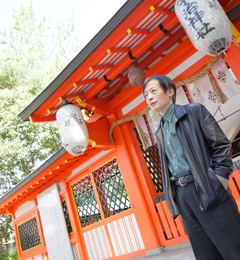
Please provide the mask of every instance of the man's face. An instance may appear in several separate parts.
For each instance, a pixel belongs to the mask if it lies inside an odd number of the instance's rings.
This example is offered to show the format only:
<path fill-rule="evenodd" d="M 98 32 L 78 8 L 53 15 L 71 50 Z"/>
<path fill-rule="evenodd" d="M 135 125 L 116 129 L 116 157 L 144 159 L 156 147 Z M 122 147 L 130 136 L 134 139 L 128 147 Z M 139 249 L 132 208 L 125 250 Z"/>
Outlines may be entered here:
<path fill-rule="evenodd" d="M 145 97 L 147 103 L 152 110 L 159 113 L 163 116 L 171 104 L 173 103 L 172 98 L 174 91 L 172 88 L 168 88 L 165 94 L 164 91 L 162 87 L 160 85 L 157 80 L 153 79 L 147 83 L 144 93 L 144 97 Z"/>

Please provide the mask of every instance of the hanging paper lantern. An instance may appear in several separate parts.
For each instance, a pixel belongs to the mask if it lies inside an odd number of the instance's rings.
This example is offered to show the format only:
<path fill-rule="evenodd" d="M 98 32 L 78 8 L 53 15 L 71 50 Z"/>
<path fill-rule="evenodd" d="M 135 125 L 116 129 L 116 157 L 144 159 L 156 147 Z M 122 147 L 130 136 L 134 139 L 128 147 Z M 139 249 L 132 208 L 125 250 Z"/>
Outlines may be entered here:
<path fill-rule="evenodd" d="M 196 49 L 205 53 L 209 55 L 215 56 L 222 52 L 227 50 L 230 46 L 232 38 L 232 28 L 228 18 L 225 13 L 221 6 L 217 0 L 177 0 L 175 4 L 175 12 L 182 26 L 186 32 L 192 43 Z"/>
<path fill-rule="evenodd" d="M 76 156 L 83 153 L 85 151 L 89 141 L 89 137 L 86 125 L 81 112 L 80 108 L 72 104 L 66 103 L 68 104 L 63 104 L 58 111 L 56 115 L 57 122 L 60 136 L 63 147 L 72 155 Z"/>
<path fill-rule="evenodd" d="M 145 74 L 144 70 L 140 67 L 134 64 L 130 69 L 128 73 L 129 83 L 133 86 L 138 87 L 136 86 L 141 86 L 143 83 L 146 77 L 145 78 Z"/>

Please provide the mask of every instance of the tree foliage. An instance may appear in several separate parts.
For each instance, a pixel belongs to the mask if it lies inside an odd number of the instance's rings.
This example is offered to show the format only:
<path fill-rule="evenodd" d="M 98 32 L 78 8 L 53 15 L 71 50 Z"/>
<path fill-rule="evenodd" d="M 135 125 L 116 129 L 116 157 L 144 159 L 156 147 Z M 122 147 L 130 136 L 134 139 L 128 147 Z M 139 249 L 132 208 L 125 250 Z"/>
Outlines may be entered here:
<path fill-rule="evenodd" d="M 0 259 L 6 259 L 4 258 L 8 257 L 8 252 L 2 247 L 3 243 L 8 241 L 11 237 L 13 230 L 11 223 L 11 216 L 9 215 L 7 216 L 1 216 L 0 221 Z"/>
<path fill-rule="evenodd" d="M 18 254 L 16 248 L 14 251 L 9 254 L 7 259 L 5 260 L 18 260 Z"/>
<path fill-rule="evenodd" d="M 75 33 L 73 19 L 71 18 L 61 22 L 56 22 L 53 18 L 38 17 L 37 13 L 33 10 L 32 5 L 28 6 L 21 5 L 19 9 L 14 10 L 12 19 L 4 32 L 0 32 L 0 124 L 0 196 L 13 187 L 22 179 L 42 164 L 45 160 L 51 156 L 60 148 L 58 131 L 55 123 L 51 123 L 33 124 L 29 122 L 22 122 L 18 115 L 59 73 L 77 53 L 80 47 L 80 43 Z M 9 230 L 11 220 L 5 228 L 6 219 L 0 223 L 0 232 L 2 229 Z M 4 240 L 9 240 L 6 235 Z M 0 239 L 4 233 L 0 233 Z"/>

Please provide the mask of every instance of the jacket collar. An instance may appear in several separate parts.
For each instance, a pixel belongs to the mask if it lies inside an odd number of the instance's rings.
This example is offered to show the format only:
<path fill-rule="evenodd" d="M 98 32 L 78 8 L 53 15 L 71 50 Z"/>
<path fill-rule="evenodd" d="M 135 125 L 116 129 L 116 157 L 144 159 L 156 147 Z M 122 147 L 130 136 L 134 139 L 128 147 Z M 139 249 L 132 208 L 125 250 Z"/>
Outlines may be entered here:
<path fill-rule="evenodd" d="M 184 107 L 185 106 L 175 104 L 175 115 L 177 120 L 178 120 L 187 114 L 187 112 Z"/>
<path fill-rule="evenodd" d="M 187 112 L 184 107 L 185 106 L 175 104 L 174 106 L 175 112 L 176 121 L 177 121 L 181 118 L 187 114 Z M 154 135 L 158 135 L 160 128 L 160 123 L 157 129 L 154 134 Z"/>

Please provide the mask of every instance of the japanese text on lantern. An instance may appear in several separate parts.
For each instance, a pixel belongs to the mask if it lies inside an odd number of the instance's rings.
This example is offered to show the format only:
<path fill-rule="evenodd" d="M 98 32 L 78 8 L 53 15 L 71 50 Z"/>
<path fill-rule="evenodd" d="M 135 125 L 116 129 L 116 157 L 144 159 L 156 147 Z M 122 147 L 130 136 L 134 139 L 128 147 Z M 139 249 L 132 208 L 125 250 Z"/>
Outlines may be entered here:
<path fill-rule="evenodd" d="M 195 1 L 190 2 L 186 0 L 178 0 L 177 4 L 181 7 L 183 8 L 182 11 L 184 18 L 184 19 L 188 21 L 189 25 L 190 28 L 195 31 L 197 35 L 197 39 L 201 38 L 204 39 L 207 34 L 213 30 L 216 29 L 215 27 L 211 26 L 209 22 L 204 22 L 204 19 L 205 13 L 203 10 L 199 10 L 199 7 L 197 2 Z"/>

